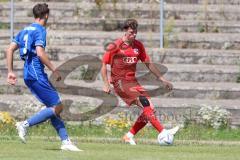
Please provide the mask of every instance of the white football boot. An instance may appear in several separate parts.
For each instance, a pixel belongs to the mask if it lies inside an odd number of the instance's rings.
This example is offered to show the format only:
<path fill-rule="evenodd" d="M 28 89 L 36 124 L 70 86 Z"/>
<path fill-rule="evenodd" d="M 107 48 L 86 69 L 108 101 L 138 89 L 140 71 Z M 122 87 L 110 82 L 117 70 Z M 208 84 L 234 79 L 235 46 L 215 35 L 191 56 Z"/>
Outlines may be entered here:
<path fill-rule="evenodd" d="M 136 145 L 136 143 L 133 138 L 133 135 L 132 134 L 128 132 L 129 133 L 125 134 L 123 138 L 124 142 L 129 143 L 131 145 Z"/>
<path fill-rule="evenodd" d="M 76 146 L 68 139 L 66 140 L 64 140 L 62 141 L 61 150 L 66 151 L 76 151 L 74 152 L 84 151 L 80 149 Z"/>
<path fill-rule="evenodd" d="M 17 122 L 16 124 L 16 128 L 18 132 L 18 135 L 22 142 L 25 143 L 26 143 L 26 141 L 25 137 L 27 133 L 27 129 L 28 128 L 24 127 L 24 123 L 22 122 Z"/>
<path fill-rule="evenodd" d="M 178 131 L 180 127 L 178 126 L 175 127 L 171 129 L 168 129 L 167 132 L 172 135 L 175 135 Z"/>
<path fill-rule="evenodd" d="M 171 129 L 163 129 L 161 133 L 158 133 L 162 135 L 167 134 L 175 135 L 178 131 L 179 130 L 179 126 L 177 126 Z"/>

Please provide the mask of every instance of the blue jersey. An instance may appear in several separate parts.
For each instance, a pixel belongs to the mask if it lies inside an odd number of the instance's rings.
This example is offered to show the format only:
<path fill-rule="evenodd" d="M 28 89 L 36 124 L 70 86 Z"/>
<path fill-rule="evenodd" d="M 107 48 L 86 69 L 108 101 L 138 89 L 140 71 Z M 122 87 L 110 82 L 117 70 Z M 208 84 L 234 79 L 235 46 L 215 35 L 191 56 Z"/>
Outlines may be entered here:
<path fill-rule="evenodd" d="M 46 31 L 45 27 L 41 26 L 40 24 L 34 23 L 20 31 L 14 39 L 13 42 L 17 43 L 19 47 L 19 50 L 21 59 L 25 61 L 24 64 L 24 81 L 25 83 L 33 94 L 39 99 L 39 101 L 46 105 L 48 107 L 52 107 L 57 105 L 61 103 L 61 101 L 59 96 L 56 90 L 49 81 L 47 75 L 44 71 L 44 65 L 41 61 L 36 52 L 36 46 L 40 46 L 44 48 L 46 47 Z"/>
<path fill-rule="evenodd" d="M 17 43 L 19 47 L 19 50 L 21 59 L 25 61 L 24 66 L 24 72 L 23 76 L 25 80 L 33 80 L 46 79 L 47 75 L 44 71 L 44 66 L 41 61 L 39 57 L 37 56 L 36 49 L 37 46 L 40 46 L 44 48 L 46 47 L 46 29 L 42 25 L 35 23 L 34 23 L 20 31 L 17 35 L 13 40 L 13 42 Z"/>

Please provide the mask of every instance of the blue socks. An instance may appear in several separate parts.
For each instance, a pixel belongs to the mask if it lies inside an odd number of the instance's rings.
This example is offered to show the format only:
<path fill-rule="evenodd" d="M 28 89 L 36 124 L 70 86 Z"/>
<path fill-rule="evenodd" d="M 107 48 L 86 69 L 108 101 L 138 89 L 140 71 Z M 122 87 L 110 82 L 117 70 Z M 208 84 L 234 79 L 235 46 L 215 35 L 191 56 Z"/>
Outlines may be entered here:
<path fill-rule="evenodd" d="M 68 135 L 63 121 L 62 122 L 61 118 L 56 116 L 54 111 L 53 108 L 45 108 L 30 118 L 26 121 L 25 122 L 25 127 L 30 127 L 41 123 L 49 119 L 51 120 L 51 123 L 57 132 L 62 141 L 68 139 Z"/>
<path fill-rule="evenodd" d="M 27 120 L 27 123 L 28 121 L 30 127 L 38 124 L 43 122 L 47 120 L 53 116 L 55 116 L 55 112 L 54 114 L 53 108 L 46 108 L 42 110 Z"/>
<path fill-rule="evenodd" d="M 63 121 L 60 117 L 54 116 L 55 117 L 51 117 L 51 122 L 53 126 L 56 130 L 58 134 L 61 139 L 61 141 L 66 140 L 68 139 L 68 135 Z"/>

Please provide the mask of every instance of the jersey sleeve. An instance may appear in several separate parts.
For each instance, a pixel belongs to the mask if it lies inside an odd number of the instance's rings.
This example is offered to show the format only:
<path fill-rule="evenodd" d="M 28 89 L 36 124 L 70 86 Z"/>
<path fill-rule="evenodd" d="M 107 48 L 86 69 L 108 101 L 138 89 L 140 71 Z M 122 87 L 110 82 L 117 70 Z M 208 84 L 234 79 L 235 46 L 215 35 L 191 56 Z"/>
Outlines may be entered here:
<path fill-rule="evenodd" d="M 110 64 L 110 53 L 109 52 L 105 52 L 103 56 L 102 62 L 106 64 Z"/>
<path fill-rule="evenodd" d="M 37 30 L 34 32 L 33 38 L 34 36 L 34 40 L 33 45 L 36 46 L 40 46 L 44 48 L 45 48 L 45 46 L 44 39 L 45 39 L 44 35 L 41 31 Z"/>
<path fill-rule="evenodd" d="M 149 56 L 146 52 L 145 48 L 141 42 L 140 45 L 140 49 L 141 51 L 139 55 L 139 59 L 143 62 L 149 62 L 150 61 L 150 57 Z"/>
<path fill-rule="evenodd" d="M 116 52 L 118 47 L 117 46 L 115 43 L 113 43 L 109 44 L 106 48 L 106 50 L 103 56 L 102 62 L 106 64 L 111 64 L 112 55 Z"/>
<path fill-rule="evenodd" d="M 16 43 L 19 47 L 20 45 L 20 41 L 19 36 L 20 38 L 20 31 L 12 40 L 12 42 Z"/>

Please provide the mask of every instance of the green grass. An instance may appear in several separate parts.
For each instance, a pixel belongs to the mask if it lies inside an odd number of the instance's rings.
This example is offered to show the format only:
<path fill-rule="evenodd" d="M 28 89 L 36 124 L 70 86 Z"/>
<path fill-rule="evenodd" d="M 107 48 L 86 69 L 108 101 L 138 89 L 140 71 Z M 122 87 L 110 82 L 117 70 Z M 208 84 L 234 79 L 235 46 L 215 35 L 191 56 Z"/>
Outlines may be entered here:
<path fill-rule="evenodd" d="M 160 159 L 165 160 L 215 160 L 213 159 L 222 160 L 235 160 L 239 158 L 240 154 L 240 146 L 236 146 L 202 145 L 182 145 L 166 147 L 154 145 L 146 145 L 142 144 L 135 146 L 131 146 L 124 144 L 117 144 L 95 143 L 78 143 L 79 147 L 85 151 L 81 152 L 64 152 L 59 150 L 60 143 L 40 140 L 30 140 L 27 144 L 23 144 L 18 141 L 1 140 L 0 143 L 0 160 L 31 160 L 35 159 L 48 160 L 79 160 L 83 159 L 90 160 L 141 160 L 156 160 Z"/>
<path fill-rule="evenodd" d="M 60 143 L 56 135 L 55 130 L 51 127 L 49 123 L 45 123 L 45 124 L 34 127 L 29 130 L 28 139 L 28 144 L 23 144 L 19 142 L 14 126 L 6 126 L 0 129 L 0 160 L 26 160 L 30 159 L 53 160 L 73 160 L 78 159 L 95 160 L 123 160 L 156 160 L 160 159 L 167 160 L 214 160 L 235 160 L 239 159 L 240 153 L 240 129 L 236 129 L 232 130 L 228 129 L 220 130 L 215 130 L 201 126 L 193 125 L 181 130 L 175 137 L 175 145 L 166 147 L 156 145 L 157 132 L 152 127 L 147 127 L 136 136 L 138 144 L 137 146 L 131 146 L 121 143 L 121 138 L 123 134 L 127 132 L 127 129 L 121 131 L 119 130 L 113 130 L 112 134 L 106 134 L 103 126 L 99 126 L 67 125 L 68 132 L 72 138 L 80 148 L 84 150 L 84 152 L 76 153 L 59 151 Z"/>
<path fill-rule="evenodd" d="M 227 129 L 217 130 L 198 125 L 191 125 L 186 128 L 182 129 L 181 129 L 175 137 L 176 140 L 206 140 L 227 141 L 240 141 L 240 129 Z M 111 134 L 107 134 L 106 135 L 104 126 L 84 125 L 86 126 L 80 125 L 66 125 L 67 127 L 68 132 L 71 137 L 75 137 L 86 138 L 90 137 L 103 138 L 121 138 L 128 130 L 128 128 L 122 130 L 114 129 L 113 129 Z M 44 123 L 44 124 L 39 125 L 29 129 L 29 137 L 41 136 L 50 137 L 56 137 L 56 133 L 52 126 L 48 123 Z M 136 136 L 136 139 L 146 138 L 147 139 L 156 139 L 156 138 L 158 134 L 152 127 L 145 127 L 144 129 L 139 132 Z M 2 139 L 1 137 L 7 136 L 9 140 L 10 139 L 15 139 L 16 135 L 17 135 L 16 130 L 14 126 L 7 126 L 1 129 L 0 130 L 0 140 Z"/>

